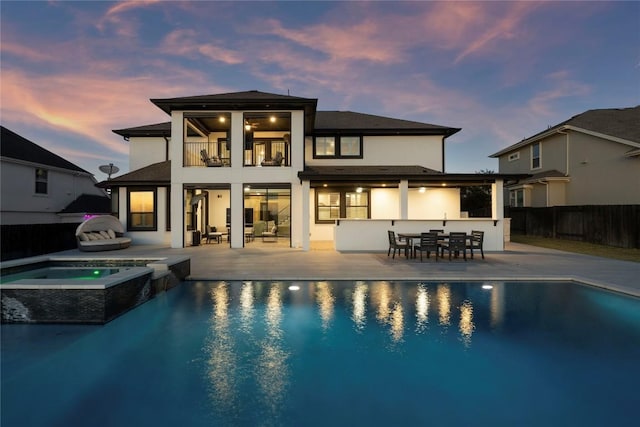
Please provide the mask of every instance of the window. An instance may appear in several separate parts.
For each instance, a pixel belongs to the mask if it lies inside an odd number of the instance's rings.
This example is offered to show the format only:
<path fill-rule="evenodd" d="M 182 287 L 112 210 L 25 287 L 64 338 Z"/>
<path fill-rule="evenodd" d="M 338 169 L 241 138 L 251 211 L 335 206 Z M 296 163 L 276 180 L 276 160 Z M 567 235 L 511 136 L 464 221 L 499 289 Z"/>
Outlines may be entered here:
<path fill-rule="evenodd" d="M 362 136 L 316 136 L 314 139 L 314 158 L 362 158 Z"/>
<path fill-rule="evenodd" d="M 35 171 L 35 194 L 48 194 L 48 171 L 44 169 L 38 168 Z"/>
<path fill-rule="evenodd" d="M 137 190 L 128 190 L 128 229 L 131 231 L 154 231 L 157 229 L 156 224 L 156 212 L 155 208 L 156 204 L 156 189 L 151 189 L 145 190 L 137 189 Z"/>
<path fill-rule="evenodd" d="M 343 218 L 350 219 L 366 219 L 370 217 L 369 200 L 369 192 L 365 190 L 360 189 L 355 191 L 327 190 L 316 190 L 316 223 L 333 223 L 335 220 Z"/>
<path fill-rule="evenodd" d="M 509 162 L 517 160 L 519 160 L 520 156 L 520 152 L 516 152 L 514 153 L 513 153 L 508 156 L 508 160 Z"/>
<path fill-rule="evenodd" d="M 317 204 L 316 202 L 317 210 L 316 219 L 318 222 L 323 221 L 332 221 L 340 218 L 340 192 L 323 192 L 317 194 Z"/>
<path fill-rule="evenodd" d="M 118 187 L 114 187 L 110 189 L 111 205 L 111 214 L 117 218 L 119 217 L 119 189 Z"/>
<path fill-rule="evenodd" d="M 336 151 L 335 150 L 335 137 L 321 136 L 323 137 L 316 137 L 315 140 L 315 151 L 314 149 L 315 156 L 324 156 L 331 157 L 335 156 Z"/>
<path fill-rule="evenodd" d="M 195 195 L 195 190 L 191 189 L 186 191 L 186 211 L 185 215 L 186 227 L 187 230 L 194 230 L 196 221 L 197 204 L 194 205 L 192 202 Z"/>
<path fill-rule="evenodd" d="M 511 190 L 510 193 L 510 206 L 513 207 L 524 207 L 524 189 L 517 189 L 515 190 Z"/>
<path fill-rule="evenodd" d="M 540 143 L 534 143 L 531 147 L 531 169 L 537 169 L 541 167 L 540 151 Z"/>

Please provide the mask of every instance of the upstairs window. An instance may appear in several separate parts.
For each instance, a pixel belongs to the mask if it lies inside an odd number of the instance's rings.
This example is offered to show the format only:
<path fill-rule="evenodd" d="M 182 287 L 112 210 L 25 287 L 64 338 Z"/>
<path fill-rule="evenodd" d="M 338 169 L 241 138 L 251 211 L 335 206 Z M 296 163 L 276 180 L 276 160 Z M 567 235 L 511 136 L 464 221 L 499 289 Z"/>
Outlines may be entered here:
<path fill-rule="evenodd" d="M 314 158 L 362 158 L 362 136 L 316 136 L 314 139 Z"/>
<path fill-rule="evenodd" d="M 35 168 L 35 194 L 48 194 L 48 171 L 44 169 L 40 168 Z"/>
<path fill-rule="evenodd" d="M 531 147 L 531 169 L 537 169 L 541 167 L 541 150 L 540 143 L 534 143 Z"/>

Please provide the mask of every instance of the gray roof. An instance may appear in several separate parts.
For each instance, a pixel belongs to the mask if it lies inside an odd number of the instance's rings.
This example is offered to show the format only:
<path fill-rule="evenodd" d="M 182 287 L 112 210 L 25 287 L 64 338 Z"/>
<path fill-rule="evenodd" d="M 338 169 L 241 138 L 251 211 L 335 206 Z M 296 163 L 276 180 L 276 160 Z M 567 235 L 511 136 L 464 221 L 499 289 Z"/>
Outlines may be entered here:
<path fill-rule="evenodd" d="M 316 111 L 314 129 L 316 134 L 356 133 L 366 135 L 440 135 L 449 136 L 459 131 L 461 128 L 453 128 L 425 123 L 392 118 L 348 111 Z M 113 132 L 126 138 L 152 136 L 169 137 L 171 133 L 171 122 L 154 124 L 115 130 Z"/>
<path fill-rule="evenodd" d="M 111 131 L 126 138 L 133 137 L 155 137 L 159 136 L 166 137 L 170 137 L 171 133 L 171 122 L 165 122 L 161 123 L 122 129 L 115 130 Z"/>
<path fill-rule="evenodd" d="M 640 144 L 640 106 L 635 107 L 612 109 L 598 109 L 590 110 L 572 117 L 571 118 L 508 147 L 490 156 L 491 157 L 498 157 L 509 152 L 531 143 L 557 131 L 567 128 L 576 128 L 605 135 L 616 138 L 628 141 L 632 143 Z"/>
<path fill-rule="evenodd" d="M 27 139 L 6 128 L 1 125 L 0 148 L 0 156 L 29 162 L 39 164 L 45 166 L 49 166 L 72 171 L 81 172 L 90 175 L 90 173 L 76 165 Z"/>
<path fill-rule="evenodd" d="M 82 194 L 68 205 L 61 211 L 58 213 L 65 214 L 75 213 L 96 214 L 111 214 L 111 202 L 109 197 L 105 196 L 85 194 Z"/>
<path fill-rule="evenodd" d="M 414 134 L 418 135 L 433 134 L 449 136 L 459 131 L 461 128 L 453 128 L 425 123 L 392 118 L 349 111 L 318 111 L 316 114 L 315 127 L 315 133 L 320 134 L 338 132 L 352 132 L 361 134 L 378 135 Z"/>
<path fill-rule="evenodd" d="M 308 180 L 314 182 L 316 186 L 325 182 L 341 183 L 395 183 L 402 179 L 410 180 L 413 185 L 432 183 L 440 184 L 445 183 L 493 183 L 496 179 L 517 180 L 530 176 L 525 174 L 481 174 L 445 173 L 420 166 L 380 166 L 308 166 L 297 175 L 302 180 Z"/>
<path fill-rule="evenodd" d="M 104 188 L 110 187 L 131 186 L 166 186 L 170 185 L 171 175 L 171 161 L 162 161 L 164 162 L 155 163 L 108 180 L 100 182 L 97 186 Z"/>

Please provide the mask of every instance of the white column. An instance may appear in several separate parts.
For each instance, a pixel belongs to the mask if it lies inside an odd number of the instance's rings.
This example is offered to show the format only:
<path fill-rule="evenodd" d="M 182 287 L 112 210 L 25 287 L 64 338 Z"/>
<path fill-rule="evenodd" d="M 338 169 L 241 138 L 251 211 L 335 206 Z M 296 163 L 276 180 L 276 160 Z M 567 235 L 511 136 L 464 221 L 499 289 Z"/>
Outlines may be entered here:
<path fill-rule="evenodd" d="M 491 188 L 492 198 L 492 219 L 503 219 L 504 215 L 504 199 L 503 180 L 497 179 L 495 183 L 493 183 Z"/>
<path fill-rule="evenodd" d="M 244 191 L 243 184 L 235 182 L 231 184 L 230 198 L 231 216 L 231 248 L 242 248 L 244 245 Z"/>
<path fill-rule="evenodd" d="M 171 192 L 170 196 L 171 200 L 171 248 L 180 248 L 184 247 L 185 226 L 184 219 L 185 211 L 182 183 L 171 183 Z"/>
<path fill-rule="evenodd" d="M 399 185 L 400 197 L 399 199 L 400 203 L 400 219 L 404 219 L 404 220 L 408 219 L 408 180 L 401 180 Z"/>
<path fill-rule="evenodd" d="M 303 181 L 301 186 L 292 186 L 292 204 L 293 206 L 294 194 L 300 194 L 294 199 L 299 199 L 296 204 L 301 208 L 294 210 L 293 207 L 291 216 L 292 220 L 292 228 L 294 221 L 300 225 L 296 227 L 296 233 L 292 235 L 292 247 L 301 247 L 304 251 L 308 251 L 310 248 L 310 221 L 312 221 L 312 217 L 310 213 L 310 181 Z M 294 192 L 293 187 L 297 190 Z"/>

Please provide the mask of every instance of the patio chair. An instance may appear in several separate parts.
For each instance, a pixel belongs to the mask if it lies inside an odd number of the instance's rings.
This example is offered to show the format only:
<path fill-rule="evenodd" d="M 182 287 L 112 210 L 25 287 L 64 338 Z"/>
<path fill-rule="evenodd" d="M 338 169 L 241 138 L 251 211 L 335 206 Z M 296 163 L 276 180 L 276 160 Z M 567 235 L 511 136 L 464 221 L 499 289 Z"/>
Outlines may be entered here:
<path fill-rule="evenodd" d="M 274 157 L 270 160 L 263 160 L 261 163 L 262 166 L 281 166 L 282 163 L 284 159 L 282 153 L 283 152 L 277 151 Z"/>
<path fill-rule="evenodd" d="M 449 238 L 441 243 L 441 256 L 444 257 L 444 252 L 446 249 L 449 253 L 449 261 L 451 261 L 451 257 L 452 253 L 458 254 L 462 252 L 465 263 L 467 261 L 466 254 L 466 250 L 467 246 L 466 243 L 467 237 L 466 233 L 462 232 L 452 232 L 449 234 Z"/>
<path fill-rule="evenodd" d="M 206 149 L 202 149 L 200 153 L 201 153 L 201 158 L 203 162 L 208 167 L 219 167 L 223 166 L 223 163 L 221 159 L 214 155 L 213 157 L 209 157 L 208 153 Z"/>
<path fill-rule="evenodd" d="M 468 242 L 467 247 L 470 251 L 471 257 L 473 260 L 474 254 L 473 249 L 479 249 L 481 253 L 483 259 L 484 259 L 483 246 L 484 231 L 472 230 L 471 233 L 471 240 Z"/>
<path fill-rule="evenodd" d="M 277 241 L 278 235 L 277 237 L 278 229 L 277 225 L 274 225 L 271 229 L 271 231 L 265 231 L 261 233 L 262 240 L 263 242 L 268 241 Z M 266 239 L 264 238 L 268 239 L 270 240 L 264 240 Z"/>
<path fill-rule="evenodd" d="M 408 241 L 399 241 L 396 237 L 395 232 L 391 230 L 388 230 L 389 247 L 388 252 L 388 257 L 393 249 L 393 258 L 395 258 L 396 250 L 404 250 L 405 257 L 408 257 L 408 253 L 410 249 Z"/>
<path fill-rule="evenodd" d="M 419 244 L 414 246 L 414 259 L 415 257 L 415 252 L 420 251 L 421 259 L 420 257 L 421 263 L 423 260 L 423 252 L 427 251 L 427 258 L 430 258 L 430 254 L 432 251 L 435 253 L 436 263 L 438 260 L 440 245 L 438 239 L 438 233 L 434 232 L 430 232 L 426 233 L 421 233 L 421 235 Z"/>

